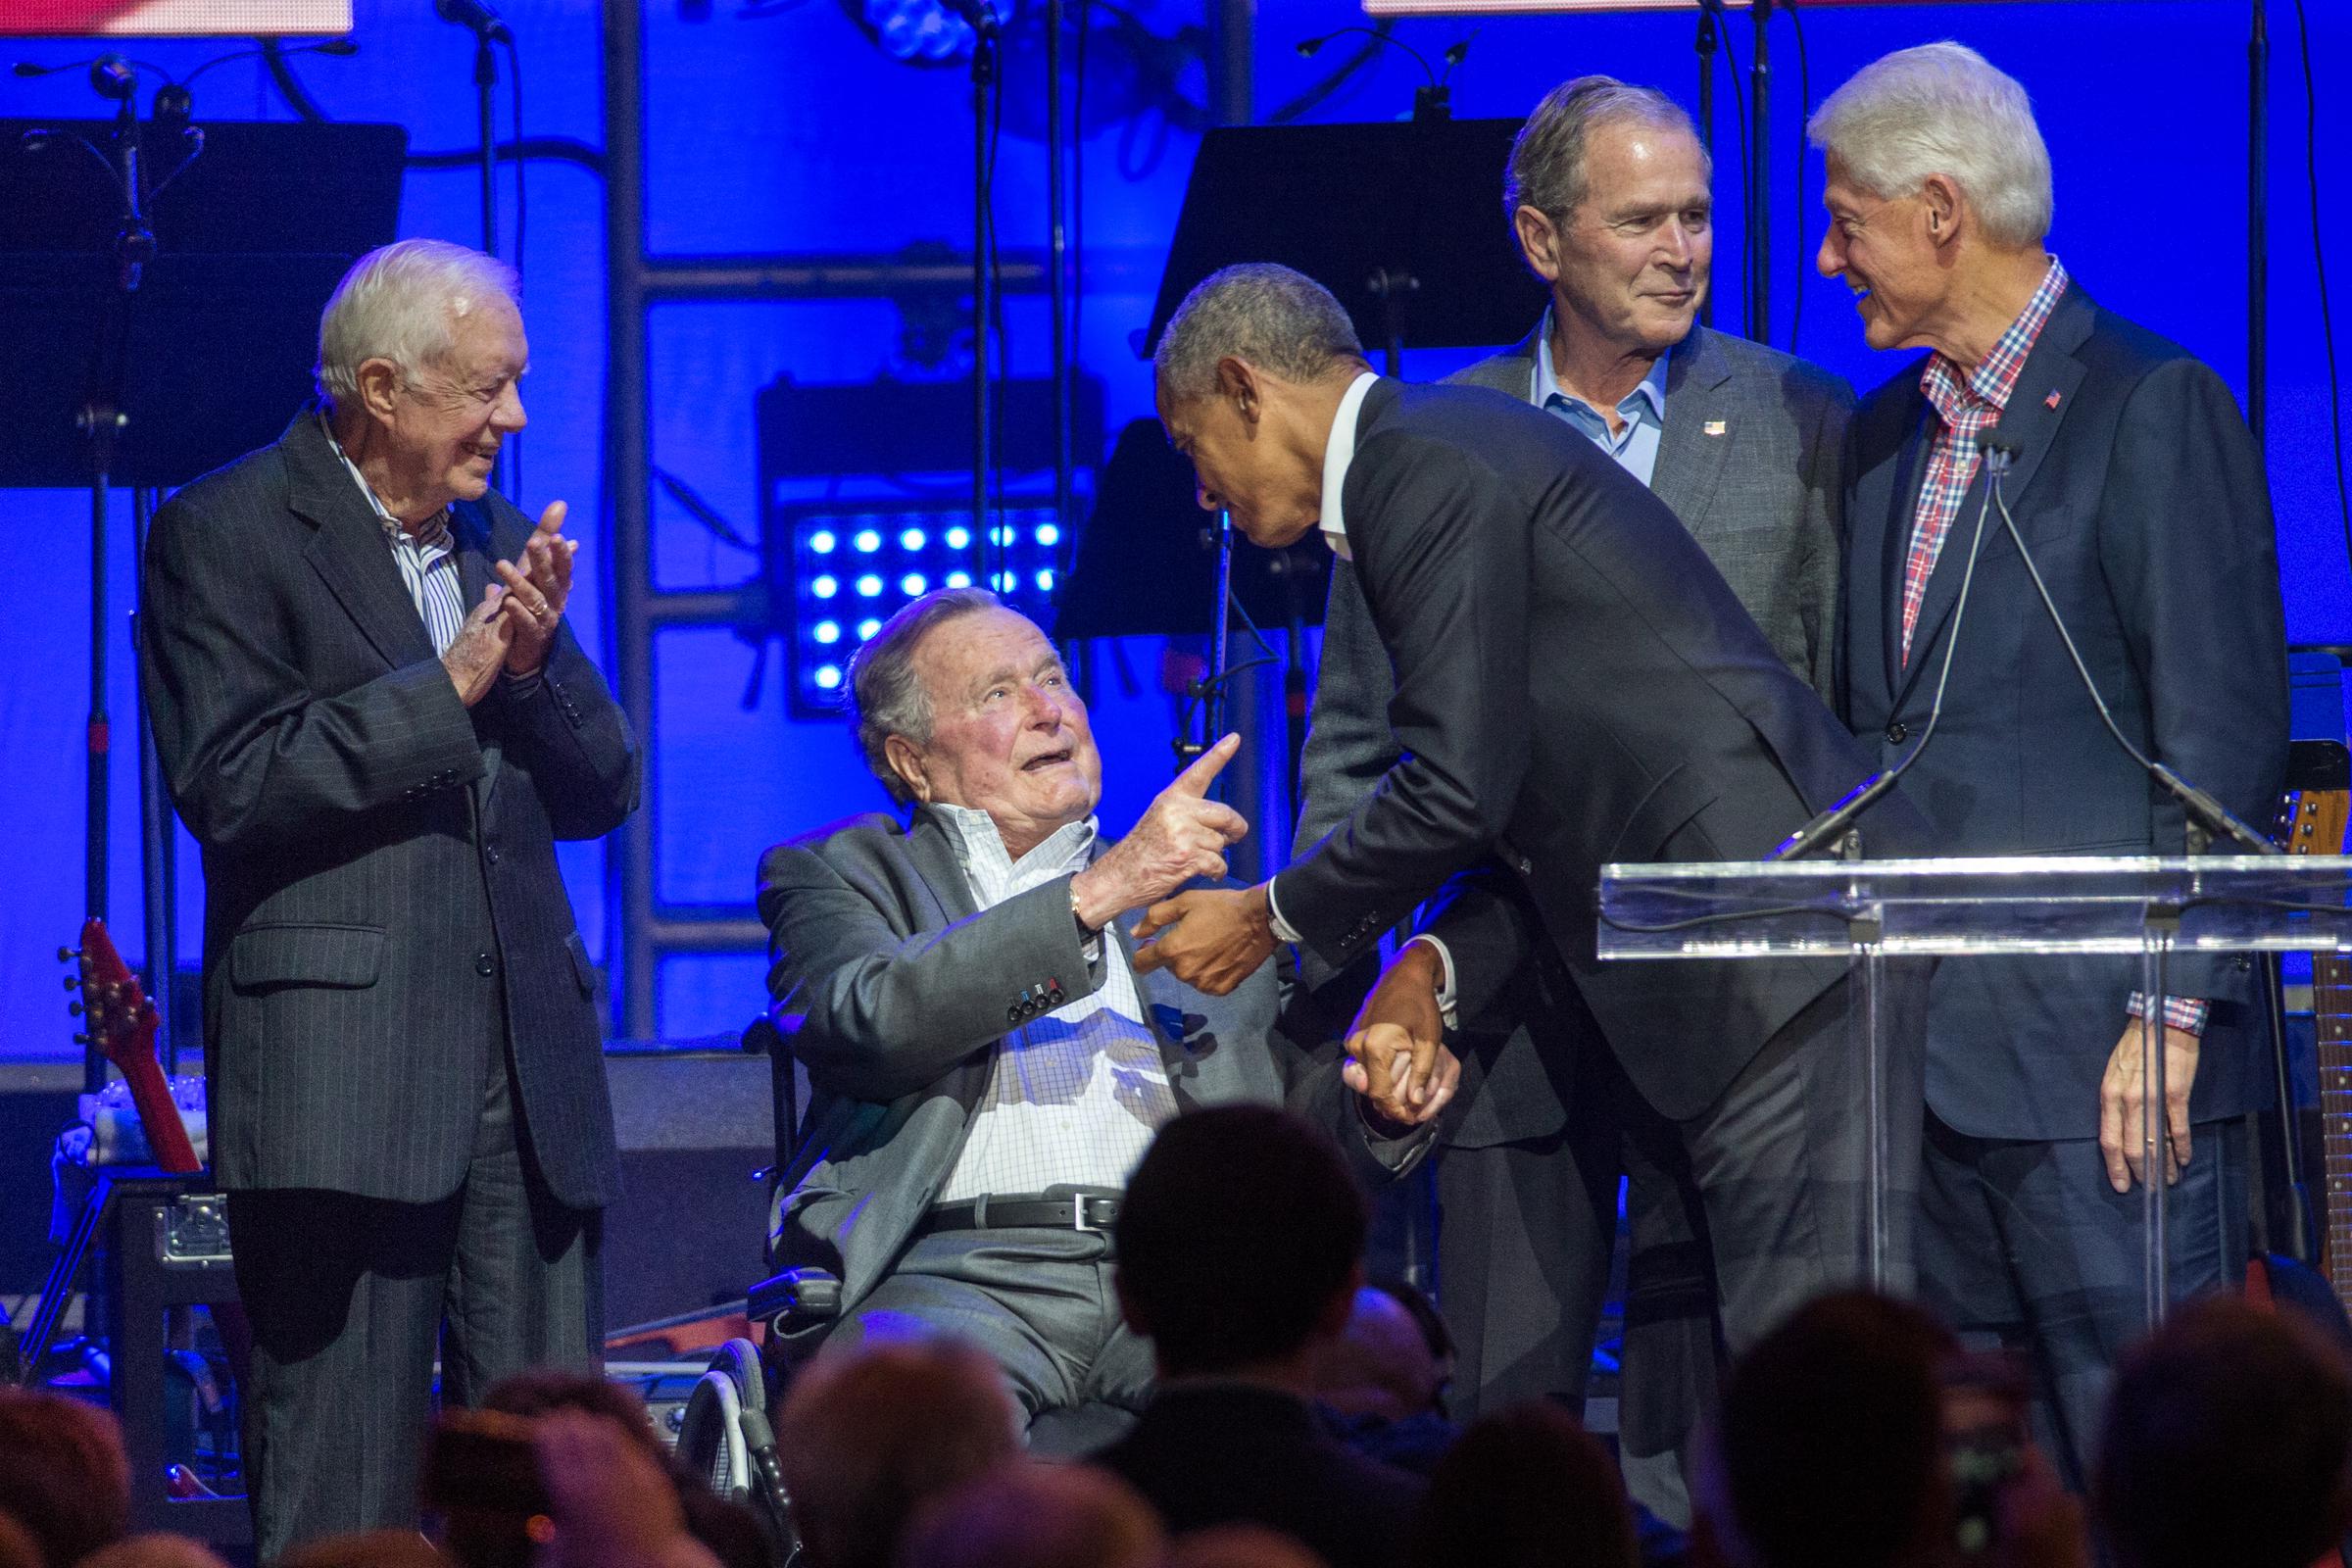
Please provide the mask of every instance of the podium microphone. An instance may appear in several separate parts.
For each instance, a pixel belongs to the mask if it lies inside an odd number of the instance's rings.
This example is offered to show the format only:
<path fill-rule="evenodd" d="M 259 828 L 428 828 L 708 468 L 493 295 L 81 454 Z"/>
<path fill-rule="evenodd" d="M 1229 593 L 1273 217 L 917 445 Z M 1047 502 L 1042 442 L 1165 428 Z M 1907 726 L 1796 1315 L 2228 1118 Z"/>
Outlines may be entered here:
<path fill-rule="evenodd" d="M 1978 440 L 1989 469 L 1997 473 L 1981 502 L 1959 593 L 1954 606 L 1930 714 L 1916 746 L 1890 769 L 1877 771 L 1792 834 L 1764 858 L 1769 860 L 1800 858 L 1837 842 L 1856 819 L 1887 792 L 1925 752 L 1939 722 L 1952 664 L 1984 540 L 1989 509 L 1998 489 L 1997 471 L 2005 470 L 2006 463 L 1993 455 L 2002 449 L 2014 457 L 2015 446 L 1995 447 L 2000 433 L 1995 429 Z"/>
<path fill-rule="evenodd" d="M 2006 501 L 2002 481 L 2018 454 L 2019 444 L 1996 428 L 1984 441 L 1989 478 L 1989 494 L 2042 604 L 2104 727 L 2119 746 L 2167 793 L 2180 805 L 2187 819 L 2187 850 L 2190 855 L 2206 854 L 2215 839 L 2230 840 L 2243 854 L 2281 855 L 2280 849 L 2240 819 L 2207 792 L 2182 779 L 2168 766 L 2149 758 L 2127 737 L 2115 721 L 2050 594 Z"/>

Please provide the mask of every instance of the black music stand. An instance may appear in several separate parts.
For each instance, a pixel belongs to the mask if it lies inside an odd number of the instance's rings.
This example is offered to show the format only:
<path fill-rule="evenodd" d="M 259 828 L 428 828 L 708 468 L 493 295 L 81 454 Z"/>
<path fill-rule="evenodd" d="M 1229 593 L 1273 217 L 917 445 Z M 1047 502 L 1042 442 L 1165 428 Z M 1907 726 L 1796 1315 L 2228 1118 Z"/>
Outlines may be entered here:
<path fill-rule="evenodd" d="M 109 727 L 105 710 L 107 493 L 112 486 L 131 486 L 137 519 L 146 488 L 178 485 L 274 439 L 310 395 L 318 314 L 353 260 L 395 237 L 408 133 L 399 125 L 209 122 L 185 141 L 171 126 L 135 121 L 128 99 L 116 121 L 0 120 L 0 487 L 85 487 L 92 493 L 92 700 L 88 727 L 87 913 L 105 915 Z M 169 883 L 170 817 L 141 727 L 148 994 L 168 1009 L 173 964 Z M 103 1084 L 105 1064 L 94 1051 L 85 1055 L 85 1088 Z M 138 188 L 126 202 L 122 173 L 128 167 Z M 173 173 L 191 146 L 201 151 Z"/>
<path fill-rule="evenodd" d="M 157 251 L 131 300 L 117 410 L 125 416 L 107 474 L 120 486 L 175 486 L 275 439 L 310 395 L 319 312 L 352 261 L 396 237 L 407 131 L 402 125 L 204 122 L 204 153 L 155 199 L 147 215 Z M 102 170 L 71 139 L 78 134 L 103 147 L 113 130 L 110 121 L 0 120 L 0 487 L 86 487 L 92 476 L 90 446 L 75 416 L 98 393 L 95 348 L 122 327 L 114 255 L 121 200 Z M 47 149 L 27 151 L 23 136 L 37 127 L 56 133 Z"/>
<path fill-rule="evenodd" d="M 1184 294 L 1213 271 L 1237 263 L 1267 262 L 1293 267 L 1329 288 L 1351 315 L 1361 341 L 1384 352 L 1386 372 L 1394 373 L 1402 348 L 1502 347 L 1527 337 L 1548 301 L 1544 286 L 1526 270 L 1501 204 L 1503 171 L 1521 121 L 1480 120 L 1216 128 L 1206 132 L 1200 149 L 1142 352 L 1149 355 Z"/>
<path fill-rule="evenodd" d="M 1502 175 L 1521 122 L 1419 119 L 1397 122 L 1216 128 L 1206 132 L 1198 155 L 1149 329 L 1137 337 L 1138 352 L 1149 356 L 1182 299 L 1198 283 L 1224 267 L 1250 262 L 1287 265 L 1325 285 L 1349 313 L 1361 342 L 1379 346 L 1385 373 L 1397 375 L 1402 349 L 1504 346 L 1523 339 L 1545 309 L 1546 289 L 1525 268 L 1501 207 Z M 1205 701 L 1200 737 L 1179 742 L 1179 758 L 1199 754 L 1222 731 L 1233 561 L 1231 522 L 1221 514 L 1213 530 L 1214 562 L 1209 583 L 1210 673 L 1197 688 Z M 1302 734 L 1303 674 L 1294 634 L 1287 677 L 1293 773 Z M 1122 572 L 1139 570 L 1120 545 L 1090 524 L 1078 565 L 1116 555 Z M 1096 518 L 1120 517 L 1110 471 L 1101 482 Z M 1150 593 L 1164 614 L 1171 579 L 1152 574 Z M 1283 590 L 1295 602 L 1299 581 L 1286 565 Z M 1123 519 L 1120 535 L 1143 532 Z M 1286 616 L 1295 633 L 1305 618 Z M 1137 523 L 1156 516 L 1146 507 Z"/>

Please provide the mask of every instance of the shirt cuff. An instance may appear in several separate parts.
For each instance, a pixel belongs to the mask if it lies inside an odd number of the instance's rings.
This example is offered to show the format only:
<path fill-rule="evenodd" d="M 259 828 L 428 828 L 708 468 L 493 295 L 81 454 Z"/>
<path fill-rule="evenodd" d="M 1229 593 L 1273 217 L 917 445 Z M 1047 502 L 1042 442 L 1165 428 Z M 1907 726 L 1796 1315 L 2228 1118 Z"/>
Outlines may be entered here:
<path fill-rule="evenodd" d="M 2204 1032 L 2209 1016 L 2209 1004 L 2206 1000 L 2167 996 L 2164 1000 L 2163 1020 L 2167 1026 L 2199 1036 Z M 2145 1016 L 2145 1000 L 2143 994 L 2135 991 L 2128 998 L 2127 1012 L 2136 1018 Z"/>
<path fill-rule="evenodd" d="M 1298 945 L 1303 942 L 1302 936 L 1283 917 L 1276 896 L 1276 887 L 1274 879 L 1269 879 L 1266 885 L 1270 931 L 1277 940 L 1287 944 Z"/>
<path fill-rule="evenodd" d="M 1439 957 L 1441 969 L 1437 1000 L 1443 1022 L 1447 1029 L 1459 1029 L 1459 1024 L 1454 968 L 1449 951 L 1442 939 L 1424 932 L 1409 938 L 1405 946 L 1420 944 L 1431 948 Z"/>

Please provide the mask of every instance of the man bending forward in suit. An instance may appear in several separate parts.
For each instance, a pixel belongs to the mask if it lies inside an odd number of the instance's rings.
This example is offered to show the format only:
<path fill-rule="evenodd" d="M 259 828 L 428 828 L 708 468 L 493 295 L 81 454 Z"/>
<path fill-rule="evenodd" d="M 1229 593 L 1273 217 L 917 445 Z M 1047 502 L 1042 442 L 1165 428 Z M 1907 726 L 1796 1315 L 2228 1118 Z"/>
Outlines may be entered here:
<path fill-rule="evenodd" d="M 1720 571 L 1785 663 L 1829 699 L 1842 495 L 1841 453 L 1852 397 L 1843 379 L 1783 353 L 1698 324 L 1713 260 L 1711 163 L 1687 113 L 1658 90 L 1592 74 L 1559 84 L 1528 116 L 1505 169 L 1500 203 L 1528 268 L 1547 285 L 1552 303 L 1527 338 L 1448 378 L 1518 397 L 1580 432 L 1664 502 Z M 1506 1017 L 1474 1021 L 1461 1046 L 1465 1085 L 1439 1157 L 1438 1291 L 1462 1355 L 1450 1401 L 1458 1418 L 1523 1398 L 1553 1396 L 1580 1407 L 1610 1263 L 1623 1169 L 1631 1246 L 1619 1446 L 1636 1498 L 1680 1525 L 1690 1520 L 1672 1455 L 1713 1396 L 1716 1344 L 1697 1198 L 1673 1130 L 1633 1093 L 1574 996 L 1546 996 L 1541 974 L 1513 986 Z M 1387 720 L 1393 674 L 1351 565 L 1335 562 L 1311 722 L 1300 765 L 1302 802 L 1295 844 L 1311 845 L 1347 816 L 1400 755 Z M 1355 1005 L 1368 975 L 1330 976 L 1319 960 L 1302 956 L 1299 975 L 1335 1007 Z"/>
<path fill-rule="evenodd" d="M 1152 1375 L 1150 1348 L 1120 1324 L 1108 1240 L 1125 1181 L 1159 1126 L 1189 1107 L 1222 1102 L 1291 1102 L 1332 1127 L 1365 1180 L 1380 1180 L 1419 1158 L 1427 1133 L 1366 1119 L 1343 1079 L 1365 1083 L 1360 1067 L 1308 1069 L 1275 1033 L 1276 985 L 1266 964 L 1213 996 L 1129 966 L 1131 914 L 1196 877 L 1218 878 L 1248 823 L 1204 793 L 1239 743 L 1229 736 L 1159 795 L 1128 837 L 1108 844 L 1096 829 L 1101 764 L 1086 712 L 1054 647 L 1038 627 L 980 589 L 936 591 L 902 610 L 851 661 L 856 734 L 870 767 L 913 817 L 861 816 L 769 851 L 760 863 L 760 907 L 771 933 L 771 990 L 781 1007 L 804 1014 L 792 1044 L 815 1093 L 779 1206 L 772 1244 L 778 1267 L 819 1270 L 840 1280 L 841 1314 L 786 1335 L 783 1355 L 909 1333 L 954 1333 L 1003 1364 L 1041 1450 L 1075 1453 L 1108 1441 L 1142 1404 Z M 1450 1087 L 1409 1118 L 1426 1123 Z"/>
<path fill-rule="evenodd" d="M 574 925 L 552 843 L 609 833 L 636 804 L 639 770 L 623 717 L 563 621 L 574 552 L 555 502 L 536 526 L 488 487 L 496 451 L 525 421 L 516 384 L 528 357 L 511 270 L 477 253 L 435 241 L 404 241 L 360 259 L 321 319 L 318 377 L 325 408 L 299 414 L 278 442 L 187 486 L 158 513 L 147 547 L 142 676 L 159 751 L 176 807 L 203 849 L 206 886 L 205 1024 L 215 1177 L 227 1192 L 237 1284 L 256 1334 L 245 1449 L 263 1563 L 316 1535 L 415 1523 L 418 1444 L 430 1415 L 436 1348 L 444 1401 L 464 1404 L 505 1374 L 554 1362 L 592 1363 L 601 1342 L 600 1212 L 615 1192 L 613 1134 L 603 1066 L 596 973 Z"/>
<path fill-rule="evenodd" d="M 1447 879 L 1468 871 L 1435 926 L 1451 957 L 1408 943 L 1357 1019 L 1366 1043 L 1392 1028 L 1414 1041 L 1415 1079 L 1436 1053 L 1443 970 L 1463 1014 L 1475 1016 L 1541 949 L 1564 966 L 1634 1089 L 1675 1128 L 1704 1201 L 1727 1339 L 1736 1351 L 1811 1295 L 1860 1273 L 1864 1247 L 1862 1076 L 1844 1045 L 1843 961 L 1605 963 L 1596 960 L 1594 896 L 1603 862 L 1753 859 L 1870 770 L 1864 754 L 1814 692 L 1780 659 L 1691 537 L 1658 500 L 1590 441 L 1525 402 L 1480 388 L 1402 386 L 1370 373 L 1347 314 L 1323 288 L 1287 268 L 1244 265 L 1212 275 L 1186 298 L 1156 351 L 1159 410 L 1172 441 L 1196 463 L 1203 505 L 1223 505 L 1252 542 L 1278 549 L 1316 529 L 1353 567 L 1396 681 L 1388 713 L 1401 756 L 1341 823 L 1268 883 L 1244 891 L 1197 890 L 1153 906 L 1140 929 L 1162 932 L 1141 959 L 1213 991 L 1230 986 L 1287 939 L 1341 966 L 1352 961 Z M 1917 1106 L 1917 1039 L 1907 1039 L 1886 1061 L 1896 1122 Z M 1888 1235 L 1886 1283 L 1908 1283 L 1907 1236 Z M 1906 1193 L 1914 1148 L 1898 1124 L 1889 1176 Z M 1904 845 L 1900 803 L 1886 816 L 1887 848 Z"/>

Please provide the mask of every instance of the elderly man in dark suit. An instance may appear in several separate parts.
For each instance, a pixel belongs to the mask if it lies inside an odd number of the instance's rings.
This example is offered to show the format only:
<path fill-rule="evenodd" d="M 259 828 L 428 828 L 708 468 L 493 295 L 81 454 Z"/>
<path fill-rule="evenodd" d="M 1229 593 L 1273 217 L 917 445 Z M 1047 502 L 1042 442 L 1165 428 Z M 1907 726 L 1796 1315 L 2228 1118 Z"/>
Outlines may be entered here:
<path fill-rule="evenodd" d="M 1872 347 L 1930 349 L 1867 399 L 1854 421 L 1844 663 L 1852 727 L 1888 761 L 1912 750 L 1933 703 L 1951 625 L 1961 625 L 1938 730 L 1905 782 L 1958 854 L 2180 855 L 2185 842 L 2181 809 L 2108 734 L 1997 514 L 1977 553 L 1970 614 L 1954 613 L 1987 484 L 1977 443 L 1996 426 L 2019 448 L 2003 493 L 2074 644 L 2132 743 L 2248 820 L 2263 821 L 2282 778 L 2288 727 L 2282 615 L 2263 458 L 2223 380 L 2180 348 L 2100 309 L 2043 246 L 2052 212 L 2051 167 L 2024 89 L 1972 51 L 1948 42 L 1901 52 L 1871 65 L 1823 104 L 1810 128 L 1829 161 L 1820 270 L 1847 281 Z M 2115 1355 L 2143 1329 L 2139 1181 L 2172 1180 L 2171 1287 L 2183 1296 L 2235 1283 L 2249 1254 L 2243 1113 L 2267 1099 L 2250 966 L 2233 958 L 2175 961 L 2163 1012 L 2170 1132 L 2163 1172 L 2141 1170 L 2141 1052 L 2135 961 L 2089 958 L 1955 960 L 1937 970 L 1930 1004 L 1922 1281 L 1927 1299 L 1959 1329 L 2032 1349 L 2045 1446 L 2082 1480 Z"/>
<path fill-rule="evenodd" d="M 1662 93 L 1599 75 L 1565 81 L 1537 106 L 1515 140 L 1502 202 L 1528 267 L 1549 286 L 1553 303 L 1526 340 L 1448 378 L 1529 401 L 1585 434 L 1672 510 L 1791 669 L 1828 697 L 1838 593 L 1842 443 L 1853 397 L 1842 379 L 1788 355 L 1697 324 L 1710 282 L 1713 236 L 1709 161 L 1686 113 Z M 1677 1448 L 1713 1388 L 1714 1333 L 1697 1200 L 1668 1127 L 1630 1091 L 1579 1002 L 1557 977 L 1531 974 L 1514 987 L 1515 1012 L 1464 1037 L 1466 1088 L 1440 1165 L 1439 1287 L 1462 1355 L 1452 1401 L 1457 1414 L 1539 1396 L 1580 1402 L 1607 1276 L 1620 1169 L 1627 1171 L 1635 1273 L 1628 1289 L 1620 1448 L 1634 1462 Z M 1335 563 L 1312 720 L 1301 763 L 1302 806 L 1295 842 L 1311 845 L 1345 818 L 1399 755 L 1387 721 L 1394 677 L 1350 564 Z M 1670 1481 L 1644 1488 L 1638 1462 L 1628 1470 L 1653 1508 L 1682 1518 Z M 1300 968 L 1319 991 L 1349 992 L 1310 956 Z"/>
<path fill-rule="evenodd" d="M 1596 961 L 1594 893 L 1603 862 L 1753 859 L 1869 770 L 1867 757 L 1765 639 L 1690 534 L 1655 498 L 1589 440 L 1527 404 L 1481 388 L 1399 386 L 1368 371 L 1345 312 L 1312 280 L 1280 267 L 1239 267 L 1211 276 L 1180 308 L 1156 353 L 1159 410 L 1172 441 L 1196 463 L 1203 505 L 1225 506 L 1252 541 L 1279 549 L 1317 527 L 1348 559 L 1397 678 L 1389 713 L 1401 756 L 1347 818 L 1270 882 L 1242 892 L 1192 891 L 1151 908 L 1138 932 L 1157 937 L 1138 960 L 1216 991 L 1293 937 L 1333 965 L 1348 964 L 1455 873 L 1485 869 L 1454 892 L 1435 926 L 1451 957 L 1408 943 L 1366 1004 L 1354 1039 L 1380 1075 L 1397 1059 L 1383 1040 L 1411 1042 L 1410 1107 L 1436 1045 L 1442 977 L 1465 1016 L 1475 1016 L 1543 946 L 1567 973 L 1642 1100 L 1674 1124 L 1704 1202 L 1727 1340 L 1736 1350 L 1799 1301 L 1864 1266 L 1861 1076 L 1844 1044 L 1844 964 L 1812 960 L 1606 964 Z M 1893 1104 L 1916 1103 L 1916 1054 L 1899 1047 L 1886 1063 Z M 1897 1231 L 1886 1260 L 1889 1283 L 1908 1281 L 1908 1238 Z M 1902 1182 L 1910 1152 L 1898 1145 L 1889 1170 Z"/>
<path fill-rule="evenodd" d="M 552 845 L 610 832 L 637 803 L 638 761 L 621 714 L 564 622 L 573 553 L 557 501 L 535 526 L 487 484 L 499 445 L 525 422 L 516 385 L 528 356 L 510 270 L 459 246 L 407 240 L 357 262 L 323 314 L 318 370 L 323 408 L 299 415 L 278 442 L 184 488 L 157 514 L 147 548 L 142 646 L 143 686 L 172 799 L 203 850 L 206 880 L 205 1024 L 215 1177 L 227 1192 L 236 1277 L 256 1337 L 244 1449 L 263 1562 L 317 1534 L 412 1523 L 438 1349 L 444 1400 L 463 1404 L 503 1375 L 553 1362 L 593 1362 L 601 1340 L 600 1224 L 616 1177 L 594 967 L 574 924 Z"/>
<path fill-rule="evenodd" d="M 1101 763 L 1085 707 L 1044 632 L 984 591 L 962 588 L 921 597 L 887 622 L 851 662 L 857 731 L 869 765 L 912 817 L 860 816 L 768 851 L 760 864 L 760 907 L 771 933 L 771 990 L 780 1007 L 803 1015 L 792 1044 L 815 1090 L 797 1163 L 785 1173 L 772 1240 L 776 1265 L 838 1281 L 838 1313 L 812 1312 L 777 1346 L 784 1358 L 911 1332 L 960 1335 L 1003 1364 L 1040 1450 L 1078 1452 L 1121 1431 L 1151 1387 L 1151 1349 L 1119 1321 L 1108 1240 L 1126 1179 L 1159 1126 L 1191 1107 L 1224 1102 L 1293 1102 L 1333 1130 L 1368 1184 L 1411 1165 L 1425 1149 L 1435 1102 L 1387 1125 L 1366 1119 L 1348 1086 L 1368 1084 L 1364 1067 L 1332 1061 L 1311 1069 L 1277 1032 L 1275 974 L 1262 962 L 1213 996 L 1130 966 L 1133 915 L 1193 878 L 1224 876 L 1224 852 L 1248 824 L 1204 792 L 1239 744 L 1228 736 L 1160 794 L 1127 837 L 1111 843 L 1097 830 Z"/>

